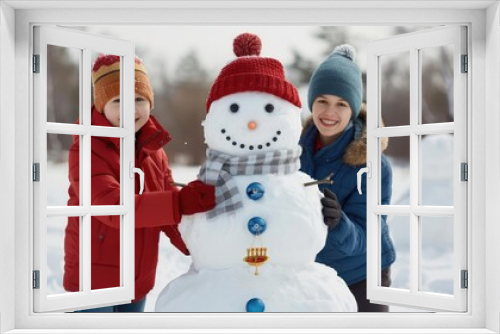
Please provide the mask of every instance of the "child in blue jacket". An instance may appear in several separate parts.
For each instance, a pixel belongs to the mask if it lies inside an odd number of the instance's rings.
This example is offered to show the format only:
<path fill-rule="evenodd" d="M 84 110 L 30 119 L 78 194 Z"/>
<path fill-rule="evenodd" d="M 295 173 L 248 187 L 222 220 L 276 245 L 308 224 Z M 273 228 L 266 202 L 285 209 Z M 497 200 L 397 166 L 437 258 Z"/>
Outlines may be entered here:
<path fill-rule="evenodd" d="M 316 261 L 334 268 L 347 283 L 358 304 L 358 312 L 388 312 L 388 306 L 373 304 L 366 298 L 367 245 L 366 224 L 367 213 L 366 186 L 366 174 L 362 179 L 362 195 L 357 192 L 357 172 L 366 165 L 366 109 L 362 103 L 363 89 L 360 68 L 354 63 L 355 51 L 351 45 L 343 45 L 336 48 L 332 54 L 320 64 L 311 77 L 308 93 L 308 102 L 312 115 L 312 120 L 306 124 L 300 141 L 303 151 L 301 158 L 301 170 L 315 179 L 322 179 L 333 172 L 333 185 L 319 185 L 325 196 L 323 200 L 325 222 L 329 227 L 326 245 L 318 255 Z M 382 252 L 381 256 L 382 274 L 381 280 L 382 286 L 391 286 L 390 266 L 395 260 L 395 252 L 386 221 L 387 216 L 382 216 Z M 392 189 L 392 169 L 386 157 L 381 155 L 381 205 L 390 204 Z M 383 151 L 387 146 L 388 139 L 384 138 L 381 145 Z"/>

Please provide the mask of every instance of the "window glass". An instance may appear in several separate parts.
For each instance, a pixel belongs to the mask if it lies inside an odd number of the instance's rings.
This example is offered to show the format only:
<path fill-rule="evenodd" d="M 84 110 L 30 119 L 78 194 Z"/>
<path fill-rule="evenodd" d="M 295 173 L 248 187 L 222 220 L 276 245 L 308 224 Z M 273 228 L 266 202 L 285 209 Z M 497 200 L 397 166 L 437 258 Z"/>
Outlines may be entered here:
<path fill-rule="evenodd" d="M 78 275 L 78 260 L 80 253 L 78 245 L 79 241 L 78 231 L 80 228 L 80 217 L 52 216 L 54 217 L 47 217 L 47 232 L 46 236 L 47 240 L 47 294 L 50 295 L 81 291 L 79 284 L 68 284 L 65 289 L 63 284 L 65 269 L 69 273 L 70 271 Z M 71 258 L 75 261 L 68 261 L 68 257 L 65 254 L 65 243 L 69 244 L 76 243 L 76 247 L 72 248 L 73 254 Z M 65 277 L 68 283 L 71 281 L 69 277 Z"/>
<path fill-rule="evenodd" d="M 91 70 L 92 90 L 92 102 L 94 107 L 91 116 L 93 125 L 115 127 L 121 127 L 121 115 L 120 90 L 121 92 L 120 69 L 120 57 L 112 54 L 105 54 L 92 50 L 91 53 L 92 66 Z M 98 117 L 94 114 L 96 112 L 105 117 Z"/>
<path fill-rule="evenodd" d="M 51 45 L 47 45 L 47 122 L 66 123 L 72 124 L 79 123 L 80 97 L 80 61 L 81 51 L 80 49 Z M 60 149 L 67 148 L 66 142 L 63 142 Z"/>
<path fill-rule="evenodd" d="M 69 171 L 70 168 L 68 156 L 71 155 L 76 158 L 80 156 L 80 147 L 76 145 L 70 146 L 76 141 L 81 142 L 81 136 L 77 136 L 56 134 L 49 133 L 47 136 L 47 206 L 78 206 L 81 204 L 80 197 L 81 199 L 80 189 L 75 182 L 70 183 L 70 179 L 77 180 L 81 179 L 81 172 L 79 164 L 73 164 L 71 174 Z M 71 146 L 71 150 L 64 149 L 64 147 L 68 148 Z M 69 193 L 71 196 L 71 201 Z"/>
<path fill-rule="evenodd" d="M 122 104 L 120 100 L 121 83 L 120 76 L 120 57 L 115 55 L 100 53 L 92 50 L 91 55 L 93 67 L 91 71 L 93 96 L 93 107 L 91 111 L 91 122 L 92 126 L 101 126 L 119 128 L 123 127 L 122 118 Z M 91 201 L 92 205 L 118 205 L 122 204 L 120 187 L 121 183 L 120 172 L 122 165 L 121 139 L 116 137 L 96 136 L 91 136 Z"/>
<path fill-rule="evenodd" d="M 91 141 L 91 205 L 121 205 L 121 191 L 120 186 L 121 182 L 120 173 L 122 163 L 120 147 L 120 138 L 92 136 Z"/>
<path fill-rule="evenodd" d="M 452 122 L 454 121 L 454 107 L 453 103 L 454 95 L 454 82 L 453 55 L 454 49 L 452 44 L 435 47 L 420 49 L 421 63 L 422 92 L 421 97 L 421 124 Z"/>
<path fill-rule="evenodd" d="M 442 134 L 440 135 L 432 135 L 420 136 L 421 150 L 421 205 L 442 206 L 454 206 L 454 200 L 453 186 L 454 176 L 454 134 Z"/>
<path fill-rule="evenodd" d="M 409 52 L 403 52 L 401 53 L 388 54 L 379 57 L 380 61 L 381 81 L 381 117 L 387 126 L 401 126 L 410 124 L 410 69 L 409 62 L 410 56 Z"/>
<path fill-rule="evenodd" d="M 425 216 L 420 219 L 422 233 L 421 240 L 421 284 L 420 291 L 448 294 L 453 295 L 454 282 L 453 273 L 453 252 L 454 248 L 453 239 L 454 226 L 453 225 L 453 217 L 431 217 Z"/>
<path fill-rule="evenodd" d="M 401 289 L 406 290 L 410 289 L 409 275 L 410 265 L 410 219 L 409 215 L 389 215 L 387 218 L 390 234 L 396 252 L 397 260 L 391 266 L 391 280 L 392 278 L 391 288 Z M 381 281 L 382 283 L 382 276 Z"/>
<path fill-rule="evenodd" d="M 387 149 L 381 153 L 387 156 L 387 158 L 391 166 L 392 172 L 392 196 L 389 205 L 410 205 L 410 199 L 410 136 L 403 136 L 401 137 L 392 137 L 379 140 L 381 147 L 387 145 Z M 383 182 L 381 178 L 379 182 Z"/>
<path fill-rule="evenodd" d="M 120 237 L 121 227 L 120 216 L 112 215 L 106 216 L 92 216 L 91 221 L 91 257 L 92 265 L 91 282 L 92 290 L 97 290 L 105 288 L 121 287 L 120 278 L 121 261 L 120 254 Z"/>

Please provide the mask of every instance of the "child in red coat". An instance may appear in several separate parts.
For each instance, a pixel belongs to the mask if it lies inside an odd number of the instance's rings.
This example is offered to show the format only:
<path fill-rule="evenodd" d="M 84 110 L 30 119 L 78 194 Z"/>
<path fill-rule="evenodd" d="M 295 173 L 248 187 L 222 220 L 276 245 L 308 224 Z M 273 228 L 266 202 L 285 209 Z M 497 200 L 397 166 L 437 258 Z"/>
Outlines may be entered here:
<path fill-rule="evenodd" d="M 146 295 L 154 286 L 159 247 L 159 237 L 162 230 L 169 238 L 173 245 L 186 254 L 188 253 L 177 228 L 183 214 L 190 214 L 211 210 L 215 205 L 214 187 L 195 180 L 179 191 L 173 184 L 173 180 L 167 157 L 162 147 L 171 140 L 169 134 L 150 113 L 154 105 L 154 96 L 144 64 L 137 56 L 135 62 L 135 129 L 136 133 L 135 158 L 135 167 L 140 169 L 145 173 L 143 194 L 139 195 L 139 178 L 136 174 L 135 188 L 135 299 L 129 304 L 87 310 L 83 312 L 140 312 L 144 310 Z M 91 286 L 93 290 L 120 286 L 120 216 L 93 216 L 91 223 Z M 120 138 L 91 137 L 91 205 L 118 205 L 120 201 Z M 120 126 L 120 57 L 111 55 L 99 55 L 93 64 L 92 79 L 94 87 L 94 100 L 91 123 L 96 126 Z M 64 288 L 68 291 L 79 291 L 79 217 L 69 217 L 65 237 Z M 79 173 L 80 137 L 75 135 L 69 154 L 69 206 L 80 205 Z"/>

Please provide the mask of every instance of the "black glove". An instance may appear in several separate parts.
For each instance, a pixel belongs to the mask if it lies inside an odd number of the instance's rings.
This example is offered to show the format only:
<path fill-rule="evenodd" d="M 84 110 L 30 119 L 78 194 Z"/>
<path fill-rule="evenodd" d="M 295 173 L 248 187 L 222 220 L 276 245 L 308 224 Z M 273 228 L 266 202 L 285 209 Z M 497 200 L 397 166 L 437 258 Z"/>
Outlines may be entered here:
<path fill-rule="evenodd" d="M 323 207 L 322 211 L 324 220 L 324 222 L 329 228 L 331 230 L 336 228 L 342 214 L 341 204 L 339 203 L 336 195 L 329 189 L 325 188 L 323 192 L 325 196 L 321 200 Z"/>

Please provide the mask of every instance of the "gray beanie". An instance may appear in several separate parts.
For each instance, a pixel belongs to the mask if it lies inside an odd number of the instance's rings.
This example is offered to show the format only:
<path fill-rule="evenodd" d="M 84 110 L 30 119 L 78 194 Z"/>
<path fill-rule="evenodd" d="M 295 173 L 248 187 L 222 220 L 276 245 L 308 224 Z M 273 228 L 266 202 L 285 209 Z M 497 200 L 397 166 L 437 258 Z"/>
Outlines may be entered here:
<path fill-rule="evenodd" d="M 335 95 L 340 97 L 348 102 L 353 112 L 352 119 L 356 119 L 360 111 L 362 102 L 363 90 L 361 72 L 355 62 L 355 49 L 350 45 L 344 44 L 335 48 L 331 55 L 322 62 L 315 71 L 312 76 L 309 84 L 308 95 L 308 105 L 311 111 L 313 103 L 317 96 L 322 95 Z"/>

